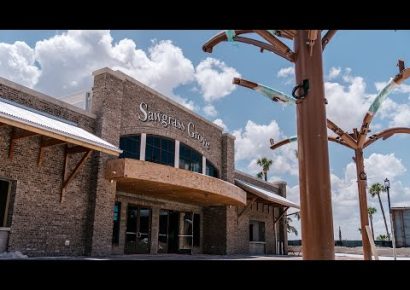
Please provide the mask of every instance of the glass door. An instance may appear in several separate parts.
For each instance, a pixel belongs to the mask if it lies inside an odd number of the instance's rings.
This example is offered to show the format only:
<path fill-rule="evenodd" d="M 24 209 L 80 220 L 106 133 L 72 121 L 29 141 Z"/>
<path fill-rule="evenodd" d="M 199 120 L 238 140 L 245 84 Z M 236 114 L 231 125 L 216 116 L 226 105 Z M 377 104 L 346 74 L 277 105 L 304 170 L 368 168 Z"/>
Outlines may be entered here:
<path fill-rule="evenodd" d="M 128 254 L 142 254 L 150 252 L 150 233 L 151 213 L 151 209 L 137 206 L 129 204 L 127 210 L 127 218 L 126 237 L 124 253 Z"/>

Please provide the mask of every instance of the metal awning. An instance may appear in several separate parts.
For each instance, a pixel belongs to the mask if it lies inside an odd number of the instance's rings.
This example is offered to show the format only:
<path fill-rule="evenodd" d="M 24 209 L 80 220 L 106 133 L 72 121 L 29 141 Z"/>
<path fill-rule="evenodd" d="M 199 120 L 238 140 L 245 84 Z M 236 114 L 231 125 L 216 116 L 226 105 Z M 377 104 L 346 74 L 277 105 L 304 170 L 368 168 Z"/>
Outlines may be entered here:
<path fill-rule="evenodd" d="M 0 122 L 18 128 L 63 141 L 69 143 L 75 144 L 89 149 L 103 152 L 112 155 L 118 156 L 122 151 L 117 147 L 90 133 L 70 122 L 47 114 L 5 99 L 0 98 Z"/>
<path fill-rule="evenodd" d="M 255 195 L 263 199 L 273 203 L 288 207 L 301 208 L 297 204 L 277 194 L 272 192 L 244 181 L 243 180 L 235 179 L 235 184 L 239 187 L 246 191 Z"/>

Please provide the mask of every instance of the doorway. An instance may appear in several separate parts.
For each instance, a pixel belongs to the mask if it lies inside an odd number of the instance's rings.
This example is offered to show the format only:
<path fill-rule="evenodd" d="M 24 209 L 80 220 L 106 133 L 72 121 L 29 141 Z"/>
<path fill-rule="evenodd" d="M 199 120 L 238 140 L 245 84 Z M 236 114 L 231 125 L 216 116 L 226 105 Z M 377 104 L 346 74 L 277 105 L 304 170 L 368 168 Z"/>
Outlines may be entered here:
<path fill-rule="evenodd" d="M 140 207 L 135 205 L 129 204 L 127 208 L 127 221 L 126 230 L 125 245 L 124 254 L 146 254 L 150 252 L 150 238 L 151 216 L 151 208 Z"/>
<path fill-rule="evenodd" d="M 0 180 L 0 227 L 4 227 L 8 226 L 8 207 L 10 195 L 10 183 L 6 181 L 2 180 Z"/>
<path fill-rule="evenodd" d="M 178 253 L 178 244 L 179 222 L 179 212 L 170 210 L 160 210 L 159 230 L 158 245 L 158 253 Z"/>

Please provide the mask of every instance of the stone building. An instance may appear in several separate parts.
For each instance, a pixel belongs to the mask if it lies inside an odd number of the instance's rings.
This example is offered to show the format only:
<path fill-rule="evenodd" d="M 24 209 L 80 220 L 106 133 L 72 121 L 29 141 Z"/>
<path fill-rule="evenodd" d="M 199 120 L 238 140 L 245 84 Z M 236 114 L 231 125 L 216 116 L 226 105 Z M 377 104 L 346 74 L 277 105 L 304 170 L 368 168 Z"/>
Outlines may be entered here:
<path fill-rule="evenodd" d="M 0 231 L 8 233 L 7 251 L 20 251 L 30 256 L 93 255 L 148 253 L 261 254 L 287 254 L 286 210 L 297 205 L 286 199 L 286 182 L 269 183 L 234 169 L 234 148 L 235 138 L 216 125 L 121 72 L 103 68 L 93 73 L 94 81 L 87 111 L 4 79 L 0 79 Z"/>

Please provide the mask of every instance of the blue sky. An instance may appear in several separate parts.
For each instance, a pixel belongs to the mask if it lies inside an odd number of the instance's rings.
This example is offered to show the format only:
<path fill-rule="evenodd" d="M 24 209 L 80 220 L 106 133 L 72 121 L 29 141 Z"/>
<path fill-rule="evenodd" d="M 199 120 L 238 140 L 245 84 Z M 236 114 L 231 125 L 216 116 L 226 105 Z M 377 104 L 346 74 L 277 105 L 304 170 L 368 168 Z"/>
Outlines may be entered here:
<path fill-rule="evenodd" d="M 237 43 L 222 43 L 215 48 L 212 54 L 204 53 L 201 48 L 204 42 L 218 32 L 197 30 L 162 31 L 64 31 L 60 30 L 42 31 L 0 31 L 0 76 L 58 98 L 63 98 L 79 91 L 91 90 L 91 71 L 106 66 L 119 69 L 181 103 L 186 105 L 202 116 L 223 126 L 236 137 L 236 168 L 254 175 L 259 171 L 254 161 L 262 155 L 273 159 L 274 163 L 269 173 L 271 181 L 282 179 L 288 182 L 288 199 L 299 202 L 297 162 L 295 154 L 296 144 L 283 147 L 274 153 L 269 148 L 269 137 L 277 140 L 296 135 L 296 118 L 295 107 L 271 102 L 257 93 L 231 84 L 232 77 L 238 76 L 267 85 L 290 94 L 294 84 L 292 64 L 278 56 L 268 52 L 260 53 L 257 48 Z M 410 63 L 410 31 L 338 31 L 324 52 L 325 89 L 328 102 L 326 115 L 345 130 L 351 131 L 353 127 L 358 127 L 371 102 L 381 87 L 399 71 L 396 64 L 399 57 Z M 395 136 L 385 141 L 380 140 L 365 150 L 365 162 L 369 183 L 382 182 L 385 177 L 391 178 L 392 206 L 410 206 L 410 182 L 408 168 L 410 164 L 409 136 Z M 356 176 L 352 159 L 353 151 L 333 143 L 329 145 L 335 237 L 338 238 L 338 226 L 342 229 L 343 239 L 360 239 Z M 373 133 L 394 126 L 410 127 L 410 79 L 385 100 L 371 126 Z M 378 211 L 375 216 L 375 235 L 385 234 L 380 208 L 376 200 L 369 197 L 369 205 L 376 207 Z M 387 209 L 387 196 L 381 196 Z"/>

